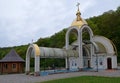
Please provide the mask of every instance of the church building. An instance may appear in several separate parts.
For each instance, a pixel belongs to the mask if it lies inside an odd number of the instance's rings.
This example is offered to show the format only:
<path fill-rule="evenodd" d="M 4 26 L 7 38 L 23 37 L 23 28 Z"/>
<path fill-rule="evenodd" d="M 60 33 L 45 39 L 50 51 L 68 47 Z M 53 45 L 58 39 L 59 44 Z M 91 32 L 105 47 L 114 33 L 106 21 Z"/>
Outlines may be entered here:
<path fill-rule="evenodd" d="M 69 64 L 70 65 L 66 65 L 70 67 L 68 68 L 84 68 L 101 69 L 116 69 L 117 67 L 117 50 L 113 42 L 109 39 L 103 36 L 94 35 L 92 30 L 87 23 L 82 17 L 81 19 L 81 14 L 79 10 L 79 6 L 76 14 L 76 18 L 72 23 L 71 25 L 68 29 L 66 35 L 66 49 L 72 49 L 70 50 L 74 49 L 78 51 L 79 55 L 79 57 L 78 58 L 72 57 L 71 57 L 67 59 Z M 70 45 L 69 44 L 69 37 L 71 33 L 75 33 L 77 37 L 77 40 L 75 41 Z M 83 39 L 83 34 L 86 34 L 84 33 L 88 33 L 89 37 L 89 39 L 87 38 L 88 39 Z"/>
<path fill-rule="evenodd" d="M 40 71 L 40 58 L 64 58 L 65 60 L 66 66 L 65 68 L 70 70 L 74 69 L 83 70 L 89 68 L 87 69 L 100 70 L 113 69 L 117 69 L 117 50 L 113 42 L 109 39 L 103 36 L 94 35 L 92 30 L 89 26 L 87 22 L 81 17 L 81 14 L 79 8 L 79 4 L 78 7 L 76 15 L 76 18 L 68 28 L 66 33 L 65 42 L 65 47 L 60 49 L 61 48 L 56 48 L 40 47 L 36 44 L 31 44 L 28 48 L 26 55 L 26 73 L 27 75 L 30 71 L 30 57 L 35 58 L 35 74 L 38 74 Z M 76 40 L 71 44 L 69 43 L 70 35 L 71 34 L 75 34 Z M 84 38 L 83 35 L 84 34 L 88 34 L 88 38 Z"/>

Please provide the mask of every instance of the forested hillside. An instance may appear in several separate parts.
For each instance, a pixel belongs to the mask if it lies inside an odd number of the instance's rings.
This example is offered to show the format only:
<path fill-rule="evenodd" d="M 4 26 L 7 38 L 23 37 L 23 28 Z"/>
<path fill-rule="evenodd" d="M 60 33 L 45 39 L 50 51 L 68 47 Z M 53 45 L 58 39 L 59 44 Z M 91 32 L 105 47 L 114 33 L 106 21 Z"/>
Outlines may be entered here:
<path fill-rule="evenodd" d="M 106 37 L 113 41 L 116 46 L 119 53 L 120 55 L 120 7 L 118 7 L 116 11 L 111 10 L 107 12 L 106 12 L 102 15 L 95 17 L 90 18 L 87 20 L 89 25 L 92 29 L 94 31 L 95 35 L 101 35 Z"/>
<path fill-rule="evenodd" d="M 89 23 L 88 24 L 92 29 L 94 33 L 94 35 L 101 35 L 106 37 L 112 40 L 116 46 L 118 51 L 118 56 L 120 56 L 120 7 L 118 7 L 116 11 L 111 10 L 102 14 L 103 15 L 92 17 L 85 20 Z M 50 37 L 42 38 L 41 38 L 36 42 L 34 42 L 40 46 L 52 47 L 56 47 L 60 48 L 64 46 L 65 44 L 65 35 L 67 28 L 66 28 L 61 31 L 57 33 L 56 33 Z M 4 48 L 0 48 L 0 59 L 6 55 L 10 50 L 11 48 L 15 48 L 15 49 L 20 56 L 25 59 L 25 56 L 28 45 L 21 45 L 23 46 L 10 47 Z M 76 39 L 73 37 L 71 37 L 70 42 L 74 41 Z M 51 61 L 52 63 L 52 60 Z"/>

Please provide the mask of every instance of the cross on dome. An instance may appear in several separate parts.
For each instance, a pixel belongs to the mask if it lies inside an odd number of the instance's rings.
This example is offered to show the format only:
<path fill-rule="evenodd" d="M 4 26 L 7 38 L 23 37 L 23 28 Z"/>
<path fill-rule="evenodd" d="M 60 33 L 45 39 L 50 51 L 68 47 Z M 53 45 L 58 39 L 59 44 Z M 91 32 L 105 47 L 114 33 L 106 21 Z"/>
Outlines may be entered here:
<path fill-rule="evenodd" d="M 80 3 L 78 2 L 76 6 L 78 7 L 78 9 L 79 11 L 79 7 Z"/>
<path fill-rule="evenodd" d="M 76 15 L 76 19 L 72 22 L 71 26 L 78 26 L 76 27 L 81 28 L 82 24 L 83 25 L 88 23 L 83 19 L 81 17 L 81 13 L 79 9 L 79 7 L 80 3 L 78 2 L 76 6 L 78 7 L 78 9 Z"/>

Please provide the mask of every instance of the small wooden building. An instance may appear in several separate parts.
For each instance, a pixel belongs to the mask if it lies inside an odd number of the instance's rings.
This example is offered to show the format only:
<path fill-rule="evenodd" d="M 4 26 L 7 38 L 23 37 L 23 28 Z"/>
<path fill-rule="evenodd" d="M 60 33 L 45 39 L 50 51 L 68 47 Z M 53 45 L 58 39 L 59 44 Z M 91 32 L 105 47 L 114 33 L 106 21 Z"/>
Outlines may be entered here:
<path fill-rule="evenodd" d="M 12 50 L 1 60 L 0 61 L 0 73 L 2 74 L 4 74 L 9 73 L 7 74 L 12 73 L 23 73 L 24 71 L 24 65 L 25 61 L 18 55 L 14 49 L 10 49 Z"/>

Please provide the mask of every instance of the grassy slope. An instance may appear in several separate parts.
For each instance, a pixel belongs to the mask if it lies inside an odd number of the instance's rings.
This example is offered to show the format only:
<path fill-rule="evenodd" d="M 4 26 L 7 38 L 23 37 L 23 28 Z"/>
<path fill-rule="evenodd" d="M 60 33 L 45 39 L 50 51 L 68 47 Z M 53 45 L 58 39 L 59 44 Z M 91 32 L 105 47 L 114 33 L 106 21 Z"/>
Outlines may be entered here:
<path fill-rule="evenodd" d="M 66 79 L 59 79 L 59 80 L 46 81 L 46 82 L 42 82 L 42 83 L 120 83 L 120 77 L 80 76 L 80 77 L 66 78 Z M 41 82 L 40 83 L 41 83 Z"/>

